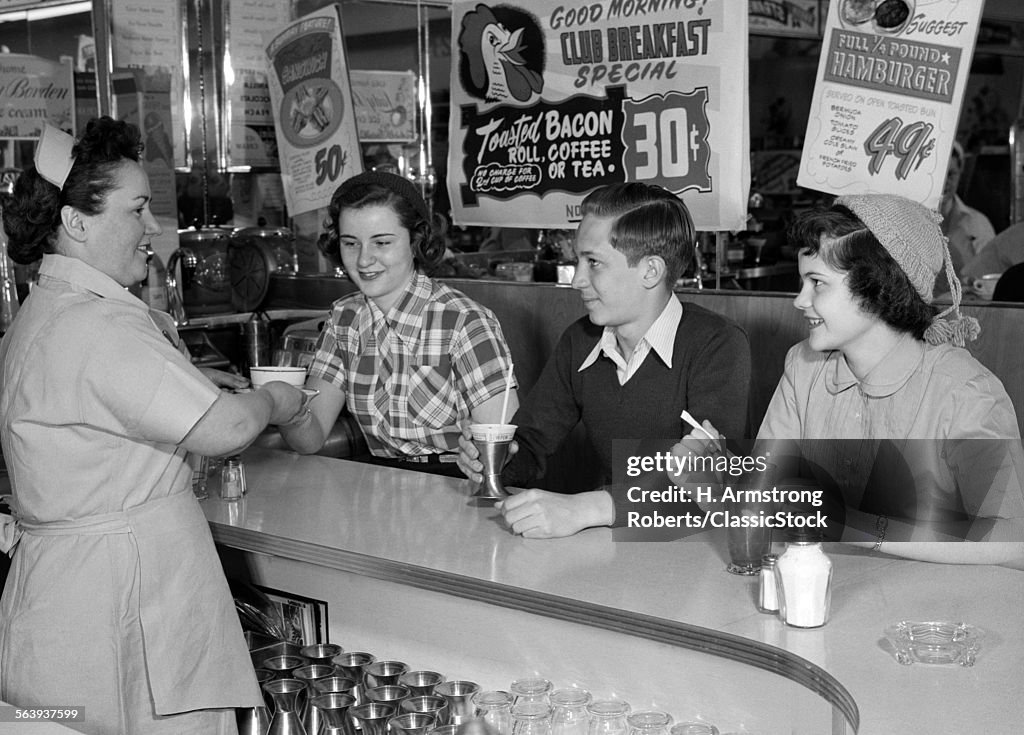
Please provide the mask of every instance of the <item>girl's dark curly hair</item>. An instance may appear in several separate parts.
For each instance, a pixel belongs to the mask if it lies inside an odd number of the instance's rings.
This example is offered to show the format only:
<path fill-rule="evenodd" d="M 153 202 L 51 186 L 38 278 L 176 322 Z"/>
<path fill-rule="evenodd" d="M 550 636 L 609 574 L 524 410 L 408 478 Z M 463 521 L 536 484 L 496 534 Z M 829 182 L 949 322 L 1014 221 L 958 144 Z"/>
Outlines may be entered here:
<path fill-rule="evenodd" d="M 827 265 L 846 274 L 847 286 L 863 310 L 875 315 L 897 331 L 911 334 L 918 339 L 922 339 L 937 310 L 923 300 L 903 270 L 866 226 L 846 207 L 835 205 L 829 209 L 814 210 L 799 215 L 790 226 L 789 240 L 804 255 L 819 255 Z M 823 237 L 829 242 L 823 245 Z"/>
<path fill-rule="evenodd" d="M 104 210 L 108 193 L 114 188 L 116 171 L 123 160 L 139 161 L 142 148 L 140 131 L 133 125 L 104 116 L 90 121 L 84 133 L 71 150 L 75 160 L 62 189 L 43 179 L 34 167 L 23 172 L 16 181 L 13 192 L 3 200 L 3 226 L 8 238 L 8 252 L 15 263 L 26 264 L 38 260 L 43 254 L 54 252 L 63 206 L 70 206 L 88 215 L 96 215 Z"/>
<path fill-rule="evenodd" d="M 440 263 L 444 256 L 446 224 L 444 218 L 435 214 L 431 220 L 425 218 L 409 200 L 390 188 L 379 184 L 369 183 L 354 188 L 338 187 L 328 207 L 328 215 L 323 224 L 323 231 L 317 242 L 318 247 L 326 256 L 340 261 L 340 247 L 338 223 L 342 209 L 358 209 L 370 206 L 389 206 L 397 215 L 402 226 L 408 230 L 415 264 L 418 269 L 429 275 Z"/>

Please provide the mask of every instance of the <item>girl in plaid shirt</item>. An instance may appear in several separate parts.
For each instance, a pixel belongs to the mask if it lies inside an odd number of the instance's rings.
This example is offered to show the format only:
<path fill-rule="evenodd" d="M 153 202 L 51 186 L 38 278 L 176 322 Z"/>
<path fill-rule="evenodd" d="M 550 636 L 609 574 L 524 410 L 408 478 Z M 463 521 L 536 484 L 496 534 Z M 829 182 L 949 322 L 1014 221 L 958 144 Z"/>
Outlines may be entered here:
<path fill-rule="evenodd" d="M 372 456 L 358 459 L 460 477 L 455 461 L 461 422 L 499 423 L 504 389 L 511 356 L 495 314 L 455 290 L 424 275 L 444 257 L 443 235 L 416 187 L 406 178 L 374 170 L 347 180 L 334 193 L 319 245 L 325 253 L 338 253 L 347 273 L 360 290 L 334 303 L 310 367 L 307 386 L 321 392 L 307 412 L 280 430 L 287 443 L 302 454 L 320 450 L 333 424 L 346 406 L 358 421 Z M 518 401 L 514 388 L 509 399 L 509 416 L 517 409 Z"/>

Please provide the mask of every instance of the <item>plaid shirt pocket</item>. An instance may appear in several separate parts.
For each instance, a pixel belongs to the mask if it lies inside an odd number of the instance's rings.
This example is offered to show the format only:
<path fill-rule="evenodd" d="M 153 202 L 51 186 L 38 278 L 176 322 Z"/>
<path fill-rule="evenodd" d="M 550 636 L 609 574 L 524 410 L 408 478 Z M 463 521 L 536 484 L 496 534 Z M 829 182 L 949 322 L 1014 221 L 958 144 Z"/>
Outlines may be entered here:
<path fill-rule="evenodd" d="M 459 416 L 458 397 L 452 374 L 450 361 L 445 357 L 440 365 L 417 366 L 412 368 L 409 383 L 408 398 L 410 417 L 415 424 L 435 429 L 440 429 L 456 424 Z"/>

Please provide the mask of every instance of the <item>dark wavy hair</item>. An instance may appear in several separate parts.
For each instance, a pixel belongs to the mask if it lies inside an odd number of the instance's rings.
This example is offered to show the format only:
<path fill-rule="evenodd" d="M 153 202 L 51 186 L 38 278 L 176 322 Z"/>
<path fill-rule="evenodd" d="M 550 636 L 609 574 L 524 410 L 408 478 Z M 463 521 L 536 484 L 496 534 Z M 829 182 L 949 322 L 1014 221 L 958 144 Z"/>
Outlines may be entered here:
<path fill-rule="evenodd" d="M 435 214 L 431 220 L 425 219 L 407 198 L 387 187 L 378 184 L 368 183 L 362 186 L 351 188 L 339 187 L 328 206 L 328 215 L 323 224 L 323 231 L 317 242 L 318 248 L 328 257 L 340 260 L 340 243 L 338 225 L 342 209 L 359 209 L 371 206 L 388 206 L 396 213 L 402 226 L 409 231 L 415 266 L 429 275 L 442 261 L 446 247 L 445 240 L 446 224 L 444 218 Z"/>
<path fill-rule="evenodd" d="M 26 264 L 36 261 L 46 253 L 54 252 L 63 206 L 70 206 L 88 215 L 97 215 L 105 209 L 107 195 L 116 185 L 116 171 L 123 160 L 139 161 L 143 146 L 139 130 L 134 125 L 105 116 L 91 120 L 71 151 L 75 159 L 64 186 L 60 189 L 40 176 L 34 167 L 26 170 L 18 177 L 12 193 L 3 200 L 3 226 L 8 238 L 8 252 L 15 263 Z"/>
<path fill-rule="evenodd" d="M 611 232 L 611 245 L 626 256 L 628 264 L 633 268 L 643 257 L 658 256 L 666 263 L 666 286 L 671 290 L 693 259 L 695 250 L 695 228 L 690 214 L 684 202 L 678 197 L 660 186 L 634 182 L 604 186 L 592 192 L 582 201 L 581 214 L 615 219 Z"/>
<path fill-rule="evenodd" d="M 798 215 L 791 224 L 788 235 L 790 243 L 796 246 L 799 252 L 806 255 L 819 255 L 828 266 L 846 274 L 847 286 L 863 310 L 878 317 L 892 328 L 921 340 L 937 310 L 923 300 L 905 273 L 875 236 L 854 213 L 842 205 L 835 205 L 829 209 L 816 209 Z"/>

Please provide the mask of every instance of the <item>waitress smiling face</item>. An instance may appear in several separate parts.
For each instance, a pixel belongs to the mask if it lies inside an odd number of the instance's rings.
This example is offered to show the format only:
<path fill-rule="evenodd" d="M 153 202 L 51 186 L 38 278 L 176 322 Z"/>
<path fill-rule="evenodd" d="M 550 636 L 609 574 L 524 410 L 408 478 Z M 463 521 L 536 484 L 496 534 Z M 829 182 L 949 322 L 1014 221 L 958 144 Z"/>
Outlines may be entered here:
<path fill-rule="evenodd" d="M 99 211 L 91 215 L 67 204 L 61 210 L 61 227 L 57 248 L 62 254 L 82 260 L 126 287 L 144 280 L 147 274 L 147 264 L 152 238 L 163 232 L 150 209 L 151 195 L 148 178 L 140 163 L 125 158 L 115 165 L 110 177 L 111 187 L 106 193 Z"/>

